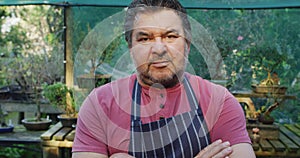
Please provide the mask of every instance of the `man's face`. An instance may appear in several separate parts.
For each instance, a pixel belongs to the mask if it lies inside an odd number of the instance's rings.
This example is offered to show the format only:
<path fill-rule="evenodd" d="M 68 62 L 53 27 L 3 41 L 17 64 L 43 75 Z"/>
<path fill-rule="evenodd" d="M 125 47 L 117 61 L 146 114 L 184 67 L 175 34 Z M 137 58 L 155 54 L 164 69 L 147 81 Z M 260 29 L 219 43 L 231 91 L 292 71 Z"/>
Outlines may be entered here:
<path fill-rule="evenodd" d="M 189 50 L 189 47 L 186 42 L 184 35 L 184 30 L 181 19 L 174 11 L 170 10 L 161 10 L 161 11 L 142 13 L 138 14 L 136 19 L 134 23 L 134 28 L 132 34 L 132 46 L 130 49 L 131 55 L 134 61 L 137 68 L 138 76 L 139 80 L 142 84 L 150 86 L 155 83 L 159 83 L 166 87 L 171 87 L 177 84 L 182 77 L 183 72 L 185 68 L 187 55 Z"/>

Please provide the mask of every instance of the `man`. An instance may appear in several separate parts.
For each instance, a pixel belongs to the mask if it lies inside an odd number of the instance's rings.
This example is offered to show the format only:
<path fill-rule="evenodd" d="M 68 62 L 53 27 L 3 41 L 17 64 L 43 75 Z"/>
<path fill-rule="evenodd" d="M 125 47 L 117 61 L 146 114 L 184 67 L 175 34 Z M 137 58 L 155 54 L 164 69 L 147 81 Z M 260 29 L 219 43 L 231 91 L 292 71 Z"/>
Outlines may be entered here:
<path fill-rule="evenodd" d="M 135 0 L 129 5 L 125 21 L 125 36 L 130 50 L 130 54 L 136 67 L 136 74 L 118 80 L 95 89 L 86 99 L 80 109 L 73 148 L 73 158 L 86 157 L 92 158 L 119 157 L 198 157 L 204 158 L 217 157 L 221 158 L 228 157 L 239 157 L 250 158 L 255 157 L 246 129 L 244 115 L 240 105 L 225 88 L 211 83 L 197 76 L 185 72 L 190 45 L 190 25 L 184 8 L 175 0 Z"/>

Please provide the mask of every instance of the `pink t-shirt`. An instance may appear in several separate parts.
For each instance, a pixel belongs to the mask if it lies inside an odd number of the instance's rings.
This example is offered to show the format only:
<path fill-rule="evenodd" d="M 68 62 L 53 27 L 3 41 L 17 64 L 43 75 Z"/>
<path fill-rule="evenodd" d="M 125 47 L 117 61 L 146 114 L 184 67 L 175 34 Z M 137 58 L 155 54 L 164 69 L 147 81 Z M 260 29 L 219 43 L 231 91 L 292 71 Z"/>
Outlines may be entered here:
<path fill-rule="evenodd" d="M 85 100 L 80 110 L 76 128 L 76 133 L 72 151 L 75 152 L 94 152 L 109 155 L 119 152 L 127 152 L 129 147 L 130 135 L 130 121 L 132 97 L 132 91 L 136 75 L 135 75 L 109 83 L 93 90 Z M 197 76 L 186 73 L 188 79 L 199 102 L 209 129 L 210 137 L 212 142 L 218 139 L 225 141 L 229 141 L 232 145 L 239 143 L 251 143 L 247 132 L 244 113 L 238 101 L 230 94 L 226 88 L 212 83 Z M 167 89 L 148 88 L 142 87 L 141 100 L 141 118 L 143 123 L 146 123 L 158 120 L 162 117 L 166 118 L 190 111 L 190 106 L 184 88 L 183 84 L 178 84 L 177 86 Z"/>

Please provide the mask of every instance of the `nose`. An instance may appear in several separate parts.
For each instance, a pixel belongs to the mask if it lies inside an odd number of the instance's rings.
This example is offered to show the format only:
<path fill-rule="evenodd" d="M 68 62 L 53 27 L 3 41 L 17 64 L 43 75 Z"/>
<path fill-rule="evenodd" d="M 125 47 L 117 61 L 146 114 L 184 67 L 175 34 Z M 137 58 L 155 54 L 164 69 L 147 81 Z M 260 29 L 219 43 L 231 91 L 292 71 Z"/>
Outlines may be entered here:
<path fill-rule="evenodd" d="M 156 37 L 155 42 L 153 42 L 152 48 L 151 52 L 160 56 L 164 55 L 166 52 L 166 46 L 164 42 L 163 42 L 161 37 Z"/>

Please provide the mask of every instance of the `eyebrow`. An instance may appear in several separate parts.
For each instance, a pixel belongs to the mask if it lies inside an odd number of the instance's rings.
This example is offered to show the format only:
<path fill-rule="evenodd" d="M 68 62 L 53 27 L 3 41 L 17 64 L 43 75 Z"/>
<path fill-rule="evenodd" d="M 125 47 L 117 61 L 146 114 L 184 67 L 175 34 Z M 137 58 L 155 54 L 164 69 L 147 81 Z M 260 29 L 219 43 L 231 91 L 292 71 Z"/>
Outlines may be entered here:
<path fill-rule="evenodd" d="M 175 29 L 169 29 L 171 30 L 167 30 L 164 34 L 163 32 L 163 35 L 167 35 L 171 33 L 176 33 L 174 34 L 180 35 L 179 31 Z M 147 36 L 152 35 L 148 33 L 143 31 L 138 32 L 135 36 L 137 38 L 141 36 Z"/>
<path fill-rule="evenodd" d="M 149 33 L 141 31 L 136 34 L 136 38 L 140 36 L 148 36 L 149 34 Z"/>
<path fill-rule="evenodd" d="M 163 34 L 175 33 L 179 35 L 180 35 L 179 31 L 175 30 L 176 29 L 173 29 L 169 30 L 165 33 Z"/>

